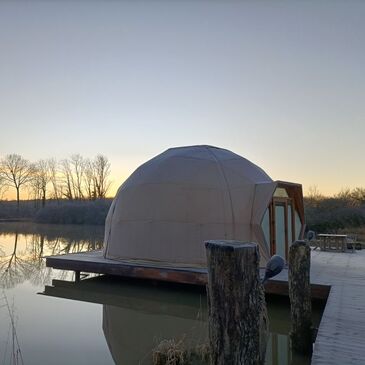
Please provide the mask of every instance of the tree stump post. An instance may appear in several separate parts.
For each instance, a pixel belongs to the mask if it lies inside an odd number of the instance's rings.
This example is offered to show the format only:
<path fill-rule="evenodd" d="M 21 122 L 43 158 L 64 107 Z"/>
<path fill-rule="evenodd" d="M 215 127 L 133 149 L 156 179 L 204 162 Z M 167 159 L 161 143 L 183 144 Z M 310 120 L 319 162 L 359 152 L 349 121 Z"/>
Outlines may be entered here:
<path fill-rule="evenodd" d="M 289 293 L 291 308 L 291 317 L 292 327 L 290 335 L 292 348 L 301 353 L 310 353 L 312 350 L 312 318 L 311 299 L 310 276 L 310 259 L 311 255 L 309 245 L 304 241 L 296 241 L 290 246 L 289 255 Z"/>
<path fill-rule="evenodd" d="M 264 363 L 268 333 L 268 318 L 264 292 L 259 273 L 259 264 L 260 260 L 258 246 L 254 243 L 245 243 L 237 241 L 205 241 L 208 265 L 208 284 L 207 288 L 209 323 L 209 337 L 212 365 L 255 365 Z"/>

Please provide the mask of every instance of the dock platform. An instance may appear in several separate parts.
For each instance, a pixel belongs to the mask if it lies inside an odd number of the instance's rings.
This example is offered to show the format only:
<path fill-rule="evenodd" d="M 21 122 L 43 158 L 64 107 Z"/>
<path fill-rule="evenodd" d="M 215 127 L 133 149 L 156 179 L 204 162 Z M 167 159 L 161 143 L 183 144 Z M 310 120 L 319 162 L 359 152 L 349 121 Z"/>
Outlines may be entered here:
<path fill-rule="evenodd" d="M 207 281 L 207 271 L 205 267 L 183 265 L 179 266 L 161 262 L 134 260 L 125 260 L 121 261 L 108 259 L 103 257 L 103 252 L 100 250 L 93 251 L 46 257 L 46 266 L 56 269 L 75 271 L 77 273 L 83 272 L 90 273 L 106 274 L 132 278 L 136 278 L 172 282 L 176 282 L 185 284 L 200 285 L 205 285 Z"/>
<path fill-rule="evenodd" d="M 128 278 L 134 278 L 193 285 L 204 286 L 207 284 L 207 268 L 199 266 L 177 265 L 158 262 L 135 260 L 129 260 L 119 261 L 104 258 L 101 250 L 95 251 L 76 253 L 46 257 L 46 266 L 56 269 L 76 271 L 76 278 L 80 278 L 80 273 L 94 273 L 120 276 Z M 288 296 L 288 286 L 287 273 L 285 270 L 283 275 L 279 276 L 274 279 L 269 280 L 265 285 L 265 289 L 266 293 Z M 311 286 L 313 299 L 327 299 L 330 288 L 328 285 L 323 285 L 313 282 Z M 264 277 L 264 269 L 261 269 L 261 276 Z"/>
<path fill-rule="evenodd" d="M 327 301 L 314 346 L 312 361 L 312 365 L 365 364 L 365 250 L 349 253 L 335 252 L 311 251 L 311 278 L 312 298 L 327 299 Z M 157 263 L 137 261 L 116 261 L 103 258 L 101 251 L 46 257 L 46 265 L 55 269 L 70 270 L 80 273 L 81 272 L 117 275 L 127 277 L 176 282 L 198 285 L 205 285 L 207 281 L 207 270 L 203 267 L 178 267 Z M 288 295 L 288 270 L 284 270 L 274 280 L 270 280 L 265 286 L 265 292 L 270 293 Z"/>
<path fill-rule="evenodd" d="M 312 251 L 312 265 L 311 276 L 318 282 L 331 287 L 319 328 L 312 357 L 312 365 L 347 364 L 365 364 L 365 250 L 352 253 L 320 252 Z"/>

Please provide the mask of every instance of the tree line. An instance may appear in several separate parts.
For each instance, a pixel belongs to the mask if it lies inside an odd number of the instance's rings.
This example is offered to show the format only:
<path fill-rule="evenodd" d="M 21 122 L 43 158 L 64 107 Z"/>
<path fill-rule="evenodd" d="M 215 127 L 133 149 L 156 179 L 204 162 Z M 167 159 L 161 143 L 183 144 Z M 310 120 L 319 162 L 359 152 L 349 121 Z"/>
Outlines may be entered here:
<path fill-rule="evenodd" d="M 110 176 L 111 172 L 110 163 L 104 155 L 99 154 L 93 159 L 85 158 L 79 154 L 75 154 L 68 158 L 58 161 L 54 159 L 41 160 L 34 162 L 29 161 L 18 154 L 8 154 L 0 159 L 0 198 L 1 200 L 9 189 L 15 189 L 17 205 L 19 208 L 20 196 L 21 191 L 26 190 L 29 198 L 41 202 L 43 207 L 46 203 L 47 199 L 62 200 L 60 199 L 73 200 L 91 200 L 102 199 L 106 197 L 111 185 Z"/>
<path fill-rule="evenodd" d="M 307 196 L 304 197 L 305 213 L 307 226 L 308 228 L 321 233 L 337 232 L 349 228 L 355 228 L 365 226 L 365 188 L 359 187 L 352 189 L 347 188 L 332 196 L 325 196 L 320 193 L 317 188 L 311 187 Z"/>

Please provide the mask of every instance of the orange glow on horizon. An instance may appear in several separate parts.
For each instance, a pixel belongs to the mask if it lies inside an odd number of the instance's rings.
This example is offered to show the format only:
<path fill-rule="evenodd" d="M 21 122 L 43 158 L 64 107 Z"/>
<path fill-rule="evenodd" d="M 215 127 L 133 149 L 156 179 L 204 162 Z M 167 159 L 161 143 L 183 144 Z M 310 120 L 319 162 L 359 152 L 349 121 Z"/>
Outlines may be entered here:
<path fill-rule="evenodd" d="M 279 179 L 281 180 L 294 182 L 302 184 L 303 188 L 303 195 L 305 196 L 309 195 L 311 189 L 315 188 L 317 192 L 324 196 L 331 196 L 335 195 L 344 189 L 349 189 L 351 190 L 357 187 L 361 187 L 361 184 L 351 184 L 345 185 L 340 187 L 334 183 L 323 182 L 321 183 L 311 181 L 307 177 L 301 181 L 298 175 L 298 179 Z M 114 198 L 119 188 L 135 169 L 131 169 L 131 172 L 124 171 L 114 175 L 110 177 L 111 182 L 111 186 L 106 198 Z M 16 191 L 14 187 L 8 187 L 6 191 L 2 194 L 1 200 L 10 201 L 16 201 Z M 33 200 L 30 191 L 26 187 L 22 187 L 20 191 L 20 200 Z M 51 187 L 47 190 L 50 191 Z"/>

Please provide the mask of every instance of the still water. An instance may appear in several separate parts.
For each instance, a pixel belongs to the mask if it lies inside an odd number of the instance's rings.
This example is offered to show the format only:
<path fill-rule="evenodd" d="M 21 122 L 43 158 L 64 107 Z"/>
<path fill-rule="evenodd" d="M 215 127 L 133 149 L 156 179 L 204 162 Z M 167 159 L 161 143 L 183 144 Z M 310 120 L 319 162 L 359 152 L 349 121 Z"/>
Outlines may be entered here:
<path fill-rule="evenodd" d="M 73 273 L 46 268 L 43 257 L 48 255 L 101 249 L 103 239 L 103 227 L 89 226 L 42 225 L 27 223 L 0 223 L 0 364 L 54 365 L 59 364 L 117 365 L 152 364 L 152 351 L 161 341 L 173 339 L 189 347 L 207 343 L 207 316 L 205 290 L 152 284 L 91 275 L 78 283 L 73 282 Z M 267 365 L 309 364 L 311 360 L 296 356 L 290 352 L 288 335 L 290 328 L 288 303 L 284 300 L 270 297 L 268 305 L 271 333 L 267 351 Z M 322 308 L 314 308 L 314 323 L 318 325 Z"/>

